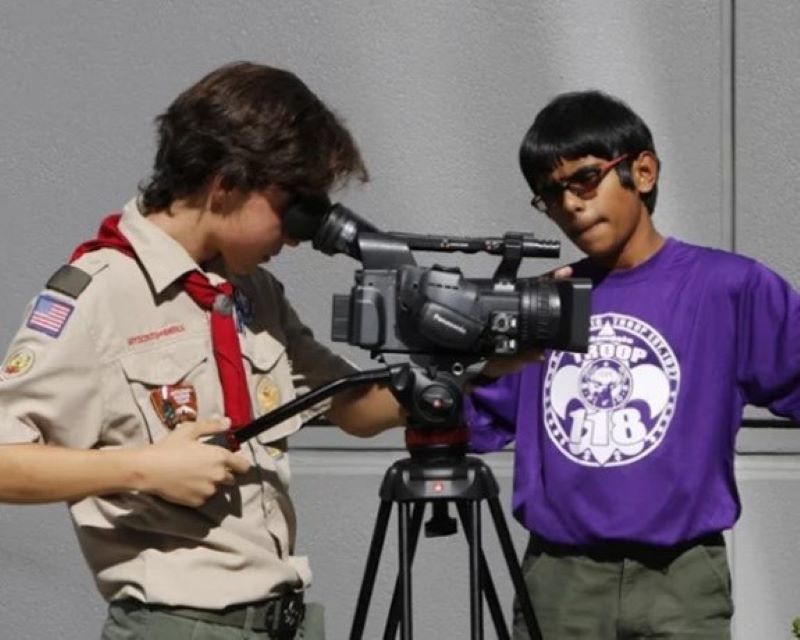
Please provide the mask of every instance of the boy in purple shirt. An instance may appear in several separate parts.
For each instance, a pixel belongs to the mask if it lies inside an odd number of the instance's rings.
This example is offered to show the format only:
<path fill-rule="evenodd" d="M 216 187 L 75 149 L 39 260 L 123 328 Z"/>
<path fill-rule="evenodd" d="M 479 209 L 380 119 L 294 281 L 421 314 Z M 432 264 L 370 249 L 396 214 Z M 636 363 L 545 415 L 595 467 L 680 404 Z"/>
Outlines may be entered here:
<path fill-rule="evenodd" d="M 664 237 L 653 226 L 659 166 L 649 128 L 626 104 L 597 91 L 559 95 L 539 113 L 522 143 L 519 163 L 534 194 L 532 204 L 554 221 L 588 257 L 571 266 L 572 275 L 593 280 L 590 348 L 586 354 L 547 352 L 544 361 L 476 387 L 467 399 L 466 418 L 474 451 L 493 451 L 516 439 L 513 507 L 516 518 L 532 533 L 522 566 L 544 640 L 629 638 L 730 638 L 731 586 L 722 531 L 733 526 L 741 510 L 734 478 L 734 443 L 745 403 L 767 407 L 778 415 L 800 419 L 800 296 L 780 277 L 754 260 Z M 528 638 L 518 612 L 514 638 Z"/>

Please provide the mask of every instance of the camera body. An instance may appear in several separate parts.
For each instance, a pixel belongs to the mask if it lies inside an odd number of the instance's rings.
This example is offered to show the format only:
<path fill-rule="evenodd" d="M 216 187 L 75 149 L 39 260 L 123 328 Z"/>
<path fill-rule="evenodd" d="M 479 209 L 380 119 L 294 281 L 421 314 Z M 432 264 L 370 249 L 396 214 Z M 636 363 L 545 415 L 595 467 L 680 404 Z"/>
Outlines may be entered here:
<path fill-rule="evenodd" d="M 377 352 L 394 353 L 423 353 L 433 355 L 470 354 L 484 357 L 515 354 L 536 347 L 580 351 L 587 349 L 591 284 L 581 280 L 544 280 L 532 278 L 518 279 L 509 286 L 487 279 L 468 279 L 455 267 L 404 265 L 393 269 L 364 269 L 355 273 L 355 283 L 349 295 L 334 295 L 332 339 Z"/>
<path fill-rule="evenodd" d="M 549 348 L 577 351 L 587 350 L 591 291 L 590 280 L 568 279 L 517 278 L 518 267 L 523 257 L 559 257 L 558 242 L 538 240 L 529 234 L 507 233 L 501 238 L 458 238 L 381 232 L 338 203 L 330 209 L 313 238 L 315 248 L 329 254 L 344 252 L 361 261 L 364 268 L 355 272 L 355 283 L 349 295 L 338 294 L 333 297 L 332 339 L 371 350 L 373 356 L 378 353 L 402 353 L 444 356 L 456 355 L 482 357 L 511 355 L 534 348 Z M 427 268 L 417 265 L 412 250 L 476 253 L 483 252 L 503 256 L 492 279 L 471 279 L 464 276 L 459 268 L 436 265 Z"/>

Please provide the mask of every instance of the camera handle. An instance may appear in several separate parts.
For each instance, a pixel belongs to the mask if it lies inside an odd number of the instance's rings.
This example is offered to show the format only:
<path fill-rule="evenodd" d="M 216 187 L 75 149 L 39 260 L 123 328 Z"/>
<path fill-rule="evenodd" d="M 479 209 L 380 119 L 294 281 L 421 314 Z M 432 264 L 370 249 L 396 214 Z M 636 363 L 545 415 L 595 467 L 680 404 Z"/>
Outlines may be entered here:
<path fill-rule="evenodd" d="M 387 367 L 358 372 L 338 379 L 314 389 L 295 400 L 291 401 L 237 429 L 231 428 L 208 439 L 206 443 L 217 445 L 235 451 L 239 449 L 241 443 L 267 430 L 324 400 L 336 394 L 348 389 L 368 384 L 388 383 L 405 378 L 410 374 L 410 366 L 407 362 Z"/>

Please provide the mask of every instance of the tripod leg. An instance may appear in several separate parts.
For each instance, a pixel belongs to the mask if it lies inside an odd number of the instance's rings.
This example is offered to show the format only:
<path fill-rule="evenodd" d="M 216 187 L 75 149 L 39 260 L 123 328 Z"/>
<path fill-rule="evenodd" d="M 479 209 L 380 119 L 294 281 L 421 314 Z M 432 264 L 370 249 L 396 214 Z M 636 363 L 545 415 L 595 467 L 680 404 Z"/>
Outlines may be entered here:
<path fill-rule="evenodd" d="M 471 535 L 472 541 L 470 545 L 470 593 L 471 627 L 472 640 L 483 640 L 483 617 L 481 589 L 482 581 L 481 561 L 483 557 L 481 546 L 481 527 L 480 504 L 477 500 L 472 500 L 470 504 Z"/>
<path fill-rule="evenodd" d="M 481 548 L 480 552 L 481 584 L 488 605 L 495 629 L 498 640 L 511 640 L 503 616 L 502 610 L 485 555 Z M 471 528 L 469 521 L 470 516 L 462 502 L 458 502 L 457 505 L 464 532 L 467 534 L 468 542 L 472 545 Z"/>
<path fill-rule="evenodd" d="M 384 542 L 392 505 L 390 501 L 382 500 L 379 509 L 371 542 L 364 575 L 361 585 L 356 609 L 350 635 L 350 640 L 358 640 L 362 638 L 366 620 L 367 612 L 373 589 L 381 552 Z"/>
<path fill-rule="evenodd" d="M 384 640 L 393 640 L 396 636 L 397 628 L 400 621 L 400 610 L 401 600 L 400 596 L 401 586 L 401 578 L 399 572 L 394 589 L 390 608 L 385 629 Z M 412 515 L 409 541 L 409 563 L 413 563 L 414 558 L 420 534 L 425 507 L 425 503 L 415 503 Z"/>
<path fill-rule="evenodd" d="M 401 628 L 401 640 L 413 640 L 412 619 L 411 566 L 410 560 L 409 527 L 410 505 L 407 501 L 398 504 L 399 514 L 399 561 L 401 604 L 402 611 Z"/>
<path fill-rule="evenodd" d="M 489 497 L 488 502 L 489 506 L 514 587 L 517 598 L 520 604 L 528 631 L 531 640 L 541 640 L 541 633 L 536 620 L 530 598 L 518 560 L 516 556 L 509 532 L 499 501 L 496 497 Z"/>

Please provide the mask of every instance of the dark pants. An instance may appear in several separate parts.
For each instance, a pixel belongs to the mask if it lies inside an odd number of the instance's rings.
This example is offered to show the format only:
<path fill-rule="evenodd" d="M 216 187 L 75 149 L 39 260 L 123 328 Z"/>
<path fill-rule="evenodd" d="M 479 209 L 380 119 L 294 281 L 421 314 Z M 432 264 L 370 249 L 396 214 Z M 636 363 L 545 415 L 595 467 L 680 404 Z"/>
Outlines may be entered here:
<path fill-rule="evenodd" d="M 533 606 L 544 640 L 611 640 L 657 638 L 661 640 L 730 640 L 730 624 L 733 611 L 730 576 L 724 541 L 719 534 L 694 543 L 668 549 L 630 545 L 581 549 L 549 544 L 532 537 L 524 558 L 522 568 Z M 529 638 L 519 606 L 514 602 L 514 640 L 525 640 Z"/>
<path fill-rule="evenodd" d="M 102 634 L 102 640 L 274 640 L 274 636 L 267 631 L 252 630 L 252 623 L 246 623 L 241 627 L 227 625 L 175 615 L 166 610 L 149 609 L 126 600 L 122 603 L 111 603 Z M 295 636 L 295 640 L 325 640 L 323 606 L 315 603 L 307 603 L 305 611 L 305 616 Z"/>

